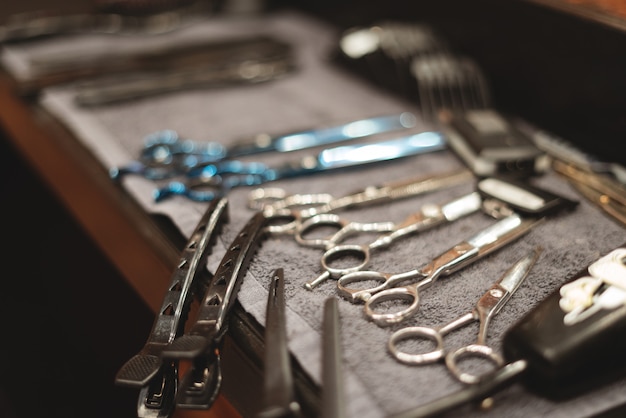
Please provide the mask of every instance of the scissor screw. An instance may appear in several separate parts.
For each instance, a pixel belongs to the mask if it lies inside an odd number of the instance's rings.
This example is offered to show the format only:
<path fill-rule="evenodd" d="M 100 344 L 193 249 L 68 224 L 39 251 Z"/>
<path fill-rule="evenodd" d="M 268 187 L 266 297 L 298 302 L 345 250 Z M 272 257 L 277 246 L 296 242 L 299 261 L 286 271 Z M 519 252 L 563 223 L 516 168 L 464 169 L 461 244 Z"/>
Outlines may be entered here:
<path fill-rule="evenodd" d="M 491 295 L 496 298 L 501 298 L 503 295 L 503 291 L 500 289 L 491 289 L 490 292 Z"/>

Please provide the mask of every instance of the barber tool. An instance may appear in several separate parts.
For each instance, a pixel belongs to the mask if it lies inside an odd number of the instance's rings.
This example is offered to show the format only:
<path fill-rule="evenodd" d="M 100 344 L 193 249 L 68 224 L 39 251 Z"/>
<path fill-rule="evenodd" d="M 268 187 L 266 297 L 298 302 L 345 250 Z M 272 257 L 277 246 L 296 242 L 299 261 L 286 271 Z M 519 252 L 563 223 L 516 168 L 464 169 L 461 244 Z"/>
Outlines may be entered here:
<path fill-rule="evenodd" d="M 502 367 L 505 363 L 504 359 L 491 347 L 486 344 L 488 326 L 491 320 L 503 307 L 525 279 L 538 258 L 542 250 L 537 247 L 509 268 L 498 281 L 493 284 L 490 288 L 479 300 L 474 308 L 468 313 L 444 325 L 435 328 L 419 326 L 405 327 L 394 332 L 391 336 L 388 343 L 388 350 L 395 359 L 405 364 L 414 365 L 422 365 L 444 360 L 449 371 L 461 382 L 467 384 L 474 384 L 489 377 L 494 370 L 490 368 L 486 371 L 482 370 L 478 373 L 467 372 L 462 370 L 461 361 L 469 357 L 484 360 L 497 368 Z M 475 321 L 480 321 L 477 342 L 449 352 L 444 345 L 444 337 L 451 332 Z M 434 343 L 435 347 L 432 351 L 416 353 L 401 350 L 402 343 L 409 340 L 427 340 Z"/>
<path fill-rule="evenodd" d="M 506 206 L 520 214 L 534 217 L 548 215 L 559 211 L 563 211 L 571 209 L 578 205 L 579 202 L 565 197 L 543 188 L 534 185 L 529 182 L 516 179 L 497 177 L 489 177 L 478 180 L 476 189 L 485 200 L 495 199 L 500 202 L 504 202 Z"/>
<path fill-rule="evenodd" d="M 596 156 L 590 154 L 578 148 L 572 143 L 562 138 L 555 136 L 544 131 L 533 129 L 532 138 L 536 145 L 554 159 L 566 165 L 571 165 L 584 172 L 607 176 L 621 184 L 622 186 L 626 186 L 626 168 L 618 163 L 604 160 Z"/>
<path fill-rule="evenodd" d="M 222 224 L 228 220 L 227 199 L 223 198 L 211 203 L 191 235 L 182 253 L 178 266 L 174 272 L 166 294 L 147 341 L 142 349 L 122 366 L 115 377 L 115 384 L 141 389 L 138 404 L 138 417 L 169 417 L 174 408 L 176 390 L 178 379 L 178 367 L 176 361 L 162 361 L 161 352 L 182 333 L 193 296 L 198 292 L 201 273 L 206 270 L 206 260 L 220 232 Z"/>
<path fill-rule="evenodd" d="M 626 370 L 626 358 L 623 354 L 626 349 L 626 260 L 626 245 L 614 250 L 598 259 L 550 295 L 506 332 L 503 342 L 504 355 L 508 363 L 490 377 L 450 395 L 395 415 L 395 418 L 423 417 L 436 415 L 495 395 L 499 390 L 520 380 L 528 390 L 550 399 L 563 400 L 597 388 L 623 377 Z"/>
<path fill-rule="evenodd" d="M 284 269 L 278 269 L 273 273 L 270 283 L 266 312 L 264 366 L 264 385 L 263 390 L 264 406 L 258 415 L 259 418 L 272 417 L 296 417 L 301 416 L 300 405 L 296 399 L 288 347 L 285 312 L 284 277 Z"/>
<path fill-rule="evenodd" d="M 410 63 L 413 58 L 419 56 L 427 56 L 448 49 L 445 41 L 428 25 L 389 20 L 378 22 L 368 27 L 355 27 L 347 29 L 340 37 L 335 56 L 336 61 L 355 73 L 406 97 L 414 99 L 416 87 L 410 72 Z"/>
<path fill-rule="evenodd" d="M 278 214 L 286 211 L 294 217 L 293 222 L 268 226 L 271 233 L 286 234 L 297 234 L 301 224 L 311 217 L 344 209 L 350 209 L 372 205 L 389 203 L 395 200 L 416 196 L 456 185 L 474 179 L 473 175 L 468 170 L 456 170 L 441 174 L 425 177 L 416 177 L 405 180 L 386 183 L 380 186 L 372 186 L 338 198 L 326 193 L 310 194 L 299 194 L 287 195 L 283 189 L 277 188 L 259 188 L 250 193 L 248 203 L 250 209 L 262 210 L 268 214 Z M 317 241 L 306 239 L 312 244 L 321 248 L 326 246 L 328 238 Z M 341 227 L 341 221 L 337 226 Z"/>
<path fill-rule="evenodd" d="M 201 142 L 180 138 L 176 132 L 170 130 L 160 131 L 149 135 L 145 140 L 145 147 L 138 160 L 125 167 L 118 167 L 111 170 L 110 177 L 117 178 L 126 174 L 140 174 L 149 179 L 158 180 L 188 173 L 191 169 L 207 163 L 268 152 L 288 152 L 361 138 L 377 134 L 414 127 L 416 122 L 415 116 L 408 112 L 393 114 L 356 120 L 334 126 L 306 130 L 276 135 L 262 133 L 249 138 L 242 139 L 229 146 L 225 146 L 218 142 Z"/>
<path fill-rule="evenodd" d="M 442 224 L 454 221 L 477 211 L 482 208 L 482 200 L 478 192 L 474 192 L 453 200 L 442 205 L 426 204 L 419 211 L 411 214 L 401 223 L 387 222 L 360 223 L 347 221 L 334 214 L 321 214 L 308 219 L 300 225 L 295 234 L 296 241 L 302 245 L 322 248 L 326 249 L 321 261 L 324 271 L 321 275 L 305 284 L 305 288 L 311 290 L 327 279 L 337 278 L 349 273 L 362 270 L 369 262 L 371 250 L 387 247 L 400 238 L 429 229 Z M 364 245 L 354 244 L 337 245 L 348 236 L 359 232 L 388 232 L 368 244 Z M 323 239 L 307 239 L 304 234 L 319 226 L 341 226 L 339 230 L 329 238 Z M 356 257 L 360 262 L 356 265 L 345 267 L 342 262 L 342 267 L 333 267 L 335 260 Z"/>
<path fill-rule="evenodd" d="M 186 333 L 178 337 L 161 351 L 161 358 L 168 361 L 183 360 L 192 360 L 192 367 L 184 376 L 179 385 L 177 399 L 177 405 L 182 408 L 195 409 L 209 409 L 217 396 L 221 387 L 221 356 L 220 352 L 223 339 L 228 327 L 228 319 L 250 262 L 262 239 L 268 236 L 266 226 L 277 219 L 269 217 L 262 212 L 257 212 L 247 223 L 228 247 L 204 295 L 195 320 Z"/>
<path fill-rule="evenodd" d="M 486 78 L 477 63 L 468 57 L 461 56 L 448 52 L 442 51 L 438 53 L 415 57 L 410 64 L 410 70 L 416 82 L 420 106 L 424 119 L 430 121 L 437 122 L 439 113 L 443 111 L 467 111 L 473 109 L 480 109 L 489 108 L 491 101 L 488 85 Z"/>
<path fill-rule="evenodd" d="M 322 416 L 329 418 L 342 418 L 346 416 L 343 377 L 343 366 L 341 345 L 340 326 L 340 318 L 338 304 L 338 300 L 333 297 L 326 299 L 324 306 L 322 345 L 323 343 L 322 391 Z"/>
<path fill-rule="evenodd" d="M 460 242 L 438 256 L 421 268 L 402 273 L 394 274 L 371 271 L 358 271 L 347 274 L 338 279 L 338 289 L 340 294 L 353 302 L 365 301 L 364 310 L 366 317 L 380 326 L 387 326 L 401 322 L 415 313 L 418 309 L 420 300 L 419 293 L 434 284 L 439 277 L 449 275 L 499 249 L 525 234 L 545 218 L 524 218 L 517 214 L 510 214 L 466 240 Z M 409 301 L 409 306 L 395 312 L 376 312 L 375 308 L 383 303 L 392 300 Z M 370 281 L 382 282 L 380 285 L 365 289 L 350 288 L 346 285 L 358 282 L 368 282 Z M 402 282 L 417 279 L 421 279 L 416 283 L 400 287 L 393 287 Z"/>
<path fill-rule="evenodd" d="M 576 190 L 595 205 L 623 225 L 626 225 L 626 186 L 619 182 L 608 176 L 583 170 L 574 165 L 555 160 L 552 165 L 555 171 L 565 177 Z"/>
<path fill-rule="evenodd" d="M 511 177 L 526 178 L 547 171 L 550 166 L 550 160 L 547 154 L 538 148 L 529 136 L 494 109 L 487 108 L 462 111 L 441 111 L 439 115 L 443 132 L 450 147 L 469 168 L 479 177 L 505 175 Z"/>
<path fill-rule="evenodd" d="M 369 186 L 344 196 L 336 198 L 327 193 L 315 194 L 297 194 L 289 195 L 281 188 L 260 188 L 249 193 L 248 206 L 252 209 L 273 212 L 284 209 L 292 209 L 300 210 L 301 217 L 308 218 L 319 214 L 334 212 L 344 209 L 389 203 L 395 200 L 411 197 L 453 186 L 473 180 L 474 176 L 469 170 L 461 169 L 438 174 L 416 177 Z"/>
<path fill-rule="evenodd" d="M 204 1 L 190 1 L 174 0 L 154 2 L 128 0 L 124 1 L 100 1 L 96 2 L 97 7 L 94 13 L 80 13 L 63 15 L 48 13 L 42 11 L 11 16 L 4 26 L 0 27 L 0 43 L 23 41 L 45 36 L 75 33 L 137 33 L 157 34 L 169 32 L 178 28 L 187 20 L 199 13 L 209 11 L 208 2 Z"/>
<path fill-rule="evenodd" d="M 273 167 L 260 163 L 245 163 L 234 160 L 199 166 L 189 171 L 187 182 L 173 181 L 164 187 L 156 190 L 154 196 L 157 202 L 174 195 L 181 195 L 196 201 L 210 201 L 237 187 L 257 185 L 272 181 L 340 169 L 352 168 L 374 163 L 388 161 L 445 149 L 446 145 L 442 136 L 436 132 L 424 132 L 396 139 L 356 145 L 348 145 L 327 149 L 319 153 Z"/>

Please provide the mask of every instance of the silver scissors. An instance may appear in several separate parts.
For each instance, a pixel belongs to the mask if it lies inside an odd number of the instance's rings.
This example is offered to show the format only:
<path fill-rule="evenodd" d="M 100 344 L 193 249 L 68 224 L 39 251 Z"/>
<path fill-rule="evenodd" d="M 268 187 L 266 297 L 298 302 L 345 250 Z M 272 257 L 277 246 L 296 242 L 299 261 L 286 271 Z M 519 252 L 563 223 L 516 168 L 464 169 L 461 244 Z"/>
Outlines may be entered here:
<path fill-rule="evenodd" d="M 401 322 L 415 313 L 419 306 L 420 292 L 435 283 L 438 277 L 448 275 L 478 260 L 518 238 L 528 232 L 537 224 L 542 222 L 544 218 L 524 218 L 514 213 L 505 217 L 466 240 L 461 241 L 422 267 L 418 269 L 396 274 L 385 273 L 373 271 L 358 271 L 344 275 L 337 282 L 339 293 L 353 302 L 360 301 L 365 301 L 364 309 L 366 317 L 380 326 L 386 326 Z M 409 302 L 409 306 L 395 312 L 376 312 L 374 308 L 387 301 L 400 300 Z M 351 283 L 381 281 L 380 285 L 366 289 L 358 289 L 346 287 Z M 416 278 L 421 280 L 415 283 L 402 287 L 392 287 L 402 282 Z"/>
<path fill-rule="evenodd" d="M 317 286 L 324 281 L 331 278 L 337 278 L 349 273 L 362 270 L 369 263 L 371 250 L 388 247 L 399 238 L 428 229 L 447 222 L 452 222 L 477 211 L 482 207 L 482 198 L 478 192 L 473 192 L 441 205 L 426 204 L 418 211 L 410 215 L 400 223 L 386 222 L 367 223 L 349 222 L 333 214 L 324 214 L 315 216 L 303 222 L 295 235 L 296 240 L 301 244 L 316 247 L 324 246 L 326 250 L 321 259 L 322 266 L 325 271 L 315 279 L 306 283 L 305 287 L 310 290 Z M 360 231 L 369 232 L 388 232 L 366 245 L 356 244 L 349 244 L 337 245 L 348 236 Z M 335 234 L 328 238 L 321 238 L 307 239 L 305 233 L 320 224 L 336 225 L 341 227 Z M 347 266 L 342 262 L 342 267 L 334 267 L 339 259 L 347 260 L 358 259 L 358 264 L 351 266 Z"/>
<path fill-rule="evenodd" d="M 269 227 L 273 233 L 295 233 L 299 225 L 311 217 L 340 210 L 379 204 L 389 203 L 395 200 L 419 195 L 454 186 L 474 179 L 473 173 L 466 169 L 461 169 L 435 175 L 416 177 L 404 180 L 386 183 L 379 186 L 369 186 L 361 190 L 336 198 L 326 193 L 300 194 L 288 194 L 285 190 L 278 188 L 259 188 L 252 191 L 248 199 L 248 205 L 250 209 L 262 211 L 271 217 L 281 213 L 288 214 L 295 220 L 290 223 L 276 224 Z"/>
<path fill-rule="evenodd" d="M 390 140 L 354 145 L 346 145 L 326 149 L 314 155 L 309 155 L 294 161 L 288 161 L 276 166 L 271 166 L 258 162 L 246 162 L 234 160 L 228 160 L 197 166 L 186 172 L 186 181 L 173 181 L 164 187 L 156 189 L 154 197 L 157 202 L 174 195 L 181 195 L 196 201 L 210 201 L 237 187 L 258 185 L 273 181 L 341 169 L 358 167 L 368 164 L 394 160 L 445 149 L 447 145 L 441 133 L 428 131 L 414 134 Z"/>
<path fill-rule="evenodd" d="M 150 134 L 144 139 L 145 145 L 138 160 L 130 163 L 124 167 L 117 167 L 111 170 L 111 177 L 118 178 L 125 174 L 138 174 L 153 180 L 158 180 L 186 174 L 191 170 L 199 166 L 244 156 L 269 152 L 288 152 L 350 140 L 396 130 L 412 128 L 416 123 L 416 117 L 407 111 L 402 113 L 361 119 L 330 127 L 306 130 L 278 135 L 258 134 L 250 138 L 240 140 L 228 147 L 218 142 L 202 142 L 181 138 L 174 130 L 164 130 Z M 253 165 L 245 169 L 254 170 Z"/>
<path fill-rule="evenodd" d="M 391 336 L 388 342 L 388 350 L 395 359 L 405 364 L 414 365 L 430 364 L 443 359 L 449 371 L 461 382 L 467 384 L 477 384 L 494 369 L 475 373 L 461 371 L 460 361 L 469 357 L 482 359 L 498 368 L 502 367 L 505 363 L 502 357 L 490 346 L 486 345 L 487 331 L 490 320 L 501 310 L 525 279 L 537 260 L 542 250 L 539 246 L 523 257 L 510 267 L 490 288 L 479 300 L 472 311 L 442 326 L 436 328 L 417 326 L 408 327 L 397 330 Z M 479 330 L 476 342 L 457 349 L 453 351 L 447 351 L 444 346 L 443 337 L 449 333 L 475 321 L 479 321 Z M 398 346 L 403 342 L 408 340 L 428 340 L 435 343 L 435 347 L 432 351 L 423 353 L 412 353 L 404 351 Z"/>

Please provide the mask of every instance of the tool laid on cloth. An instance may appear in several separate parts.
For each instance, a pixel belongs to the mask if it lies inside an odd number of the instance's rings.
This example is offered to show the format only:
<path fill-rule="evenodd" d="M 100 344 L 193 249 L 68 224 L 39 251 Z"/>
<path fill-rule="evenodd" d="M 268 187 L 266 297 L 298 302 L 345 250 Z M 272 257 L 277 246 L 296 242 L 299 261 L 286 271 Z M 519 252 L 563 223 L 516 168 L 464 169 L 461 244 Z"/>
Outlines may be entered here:
<path fill-rule="evenodd" d="M 96 33 L 115 34 L 120 33 L 163 34 L 177 29 L 185 25 L 187 21 L 194 20 L 198 13 L 205 13 L 211 10 L 210 2 L 205 0 L 183 1 L 179 0 L 154 2 L 136 1 L 99 1 L 95 2 L 97 6 L 93 13 L 57 14 L 41 11 L 10 16 L 0 30 L 0 43 L 10 43 L 29 40 L 35 38 L 54 35 L 84 33 Z"/>
<path fill-rule="evenodd" d="M 268 417 L 301 417 L 301 408 L 296 398 L 288 347 L 285 311 L 284 278 L 284 269 L 278 269 L 273 273 L 270 284 L 266 311 L 264 365 L 264 380 L 263 391 L 264 407 L 257 416 L 261 418 Z"/>
<path fill-rule="evenodd" d="M 626 186 L 610 177 L 605 175 L 591 172 L 578 168 L 574 165 L 555 160 L 553 163 L 554 170 L 566 178 L 578 192 L 621 224 L 626 226 Z"/>
<path fill-rule="evenodd" d="M 286 212 L 295 218 L 293 222 L 268 226 L 270 232 L 280 234 L 297 234 L 302 223 L 313 217 L 343 209 L 351 209 L 373 205 L 389 203 L 396 200 L 416 196 L 454 186 L 475 178 L 468 170 L 455 170 L 446 173 L 424 177 L 414 177 L 409 179 L 387 183 L 380 186 L 369 186 L 364 189 L 336 198 L 327 193 L 287 195 L 283 189 L 275 188 L 262 188 L 252 191 L 249 196 L 248 203 L 249 208 L 263 211 L 270 215 Z M 318 241 L 307 239 L 313 246 L 324 247 L 330 238 L 329 236 Z M 296 237 L 296 242 L 304 238 Z"/>
<path fill-rule="evenodd" d="M 396 418 L 414 418 L 432 416 L 494 396 L 505 387 L 520 381 L 531 391 L 545 397 L 556 400 L 567 399 L 591 390 L 599 390 L 602 386 L 624 376 L 626 368 L 626 358 L 623 354 L 626 349 L 626 339 L 622 337 L 626 331 L 626 246 L 622 246 L 601 257 L 550 295 L 506 332 L 503 342 L 503 352 L 508 363 L 488 378 L 452 394 L 392 416 Z"/>
<path fill-rule="evenodd" d="M 438 256 L 424 266 L 418 269 L 396 274 L 385 273 L 373 271 L 358 271 L 347 274 L 338 279 L 338 289 L 340 294 L 353 302 L 365 301 L 364 310 L 366 317 L 380 326 L 387 326 L 401 322 L 415 313 L 418 309 L 420 300 L 419 293 L 434 284 L 439 277 L 449 275 L 469 265 L 527 233 L 536 225 L 542 222 L 544 218 L 524 218 L 517 214 L 511 214 L 479 232 L 473 236 L 460 242 Z M 397 312 L 376 312 L 375 308 L 390 300 L 399 300 L 409 302 L 409 306 L 401 308 L 407 304 L 402 304 Z M 381 284 L 367 289 L 349 288 L 348 285 L 358 282 L 370 282 L 372 281 L 381 282 Z M 421 279 L 416 283 L 400 287 L 394 287 L 399 283 L 416 279 Z"/>
<path fill-rule="evenodd" d="M 441 111 L 466 111 L 472 109 L 481 109 L 489 107 L 492 101 L 490 96 L 488 84 L 486 78 L 478 64 L 470 58 L 446 51 L 441 51 L 434 54 L 415 57 L 410 64 L 410 69 L 417 86 L 420 108 L 425 120 L 436 122 Z"/>
<path fill-rule="evenodd" d="M 311 155 L 273 167 L 262 163 L 244 163 L 236 160 L 200 166 L 189 170 L 187 182 L 173 181 L 164 187 L 156 190 L 154 196 L 157 202 L 174 195 L 181 195 L 196 201 L 209 201 L 225 194 L 233 188 L 237 187 L 258 185 L 266 182 L 341 169 L 360 167 L 364 165 L 388 161 L 445 149 L 446 143 L 442 135 L 436 132 L 423 132 L 396 139 L 356 145 L 347 145 L 327 149 L 315 155 Z"/>
<path fill-rule="evenodd" d="M 172 279 L 147 341 L 142 349 L 122 366 L 115 377 L 115 383 L 120 385 L 141 388 L 138 404 L 138 416 L 143 418 L 148 417 L 169 417 L 174 408 L 176 391 L 178 381 L 178 366 L 176 361 L 162 361 L 161 352 L 179 336 L 183 333 L 184 324 L 189 311 L 193 296 L 199 292 L 201 272 L 206 271 L 206 260 L 220 232 L 222 224 L 228 220 L 228 202 L 225 197 L 211 203 L 191 235 L 183 251 L 178 265 L 172 276 Z"/>
<path fill-rule="evenodd" d="M 529 128 L 533 131 L 531 136 L 536 145 L 554 159 L 566 165 L 572 165 L 579 170 L 597 175 L 610 177 L 613 180 L 619 182 L 622 186 L 626 186 L 626 167 L 623 166 L 616 162 L 607 161 L 577 148 L 574 144 L 564 139 L 540 130 Z"/>
<path fill-rule="evenodd" d="M 416 196 L 471 181 L 475 178 L 470 171 L 465 169 L 459 169 L 433 175 L 414 177 L 388 182 L 378 185 L 371 185 L 342 197 L 334 197 L 328 193 L 310 194 L 294 194 L 290 195 L 281 188 L 260 188 L 252 191 L 249 196 L 248 203 L 249 208 L 255 210 L 265 210 L 271 213 L 286 209 L 298 210 L 297 216 L 304 219 L 320 214 L 334 212 L 344 209 L 350 209 L 372 205 L 389 203 L 396 200 Z"/>
<path fill-rule="evenodd" d="M 194 65 L 184 66 L 163 70 L 151 70 L 135 71 L 110 77 L 105 77 L 85 81 L 76 86 L 75 102 L 82 107 L 107 105 L 146 97 L 161 94 L 201 88 L 215 88 L 228 86 L 247 85 L 272 81 L 285 77 L 296 69 L 296 64 L 294 58 L 285 46 L 284 50 L 277 50 L 265 53 L 252 56 L 243 56 L 238 59 L 234 57 L 225 63 L 205 62 L 199 62 Z"/>
<path fill-rule="evenodd" d="M 541 253 L 542 248 L 535 248 L 532 252 L 521 258 L 502 275 L 479 300 L 474 308 L 468 313 L 442 326 L 435 328 L 419 326 L 405 327 L 394 332 L 391 336 L 388 343 L 388 350 L 396 360 L 405 364 L 414 365 L 422 365 L 444 360 L 449 371 L 461 382 L 467 384 L 475 384 L 488 377 L 495 370 L 491 368 L 477 373 L 463 371 L 461 367 L 462 360 L 470 357 L 484 360 L 498 368 L 504 365 L 504 359 L 491 347 L 486 344 L 488 326 L 493 316 L 497 315 L 502 308 L 525 279 Z M 480 321 L 477 342 L 451 351 L 444 347 L 444 337 L 449 333 L 475 321 Z M 411 340 L 425 340 L 435 343 L 435 347 L 432 351 L 415 353 L 402 350 L 402 343 Z"/>
<path fill-rule="evenodd" d="M 442 110 L 439 115 L 442 130 L 450 147 L 469 168 L 478 176 L 493 176 L 504 175 L 512 177 L 527 178 L 547 171 L 550 166 L 550 159 L 546 153 L 538 148 L 529 136 L 509 120 L 494 109 L 487 108 L 461 111 Z"/>
<path fill-rule="evenodd" d="M 333 126 L 311 129 L 275 135 L 263 133 L 237 141 L 227 147 L 218 142 L 203 142 L 180 138 L 176 132 L 169 130 L 156 132 L 146 137 L 145 146 L 137 160 L 124 167 L 115 167 L 110 170 L 110 176 L 115 179 L 127 174 L 137 174 L 153 180 L 158 180 L 186 174 L 192 169 L 203 164 L 250 155 L 254 155 L 269 152 L 289 152 L 351 140 L 397 130 L 412 128 L 416 123 L 416 117 L 408 112 L 360 119 Z"/>
<path fill-rule="evenodd" d="M 324 308 L 322 346 L 323 357 L 322 372 L 322 416 L 329 418 L 342 418 L 346 417 L 346 411 L 344 390 L 343 369 L 343 364 L 340 333 L 341 329 L 338 299 L 331 297 L 325 300 Z"/>
<path fill-rule="evenodd" d="M 304 221 L 297 230 L 295 235 L 296 241 L 302 245 L 326 249 L 321 260 L 324 271 L 321 275 L 305 284 L 305 288 L 311 290 L 326 280 L 333 278 L 337 278 L 349 273 L 362 270 L 369 262 L 371 250 L 387 247 L 399 238 L 435 227 L 462 218 L 480 210 L 482 206 L 482 200 L 478 192 L 473 192 L 441 205 L 426 204 L 418 211 L 410 215 L 403 221 L 399 223 L 389 222 L 381 222 L 363 223 L 347 221 L 334 214 L 321 214 Z M 348 236 L 359 232 L 389 232 L 366 245 L 352 244 L 337 245 Z M 306 239 L 306 233 L 319 226 L 340 226 L 339 230 L 329 238 L 321 239 Z M 343 262 L 340 267 L 335 267 L 337 259 L 353 258 L 354 256 L 361 262 L 352 266 L 346 266 Z"/>
<path fill-rule="evenodd" d="M 160 352 L 163 361 L 192 360 L 192 367 L 184 376 L 179 385 L 177 399 L 177 405 L 182 408 L 195 409 L 209 409 L 217 397 L 221 386 L 221 356 L 220 352 L 223 339 L 228 327 L 228 319 L 250 262 L 256 250 L 269 231 L 265 227 L 278 219 L 274 217 L 268 217 L 262 212 L 257 212 L 244 226 L 234 240 L 228 247 L 207 288 L 195 319 L 186 333 L 178 337 Z"/>

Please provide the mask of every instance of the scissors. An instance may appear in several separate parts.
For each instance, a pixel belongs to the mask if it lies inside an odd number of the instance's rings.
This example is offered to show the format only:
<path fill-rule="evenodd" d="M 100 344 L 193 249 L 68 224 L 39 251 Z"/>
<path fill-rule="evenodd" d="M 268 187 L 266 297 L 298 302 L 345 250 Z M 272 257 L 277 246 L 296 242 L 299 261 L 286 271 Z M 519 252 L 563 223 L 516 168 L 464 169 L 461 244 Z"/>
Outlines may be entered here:
<path fill-rule="evenodd" d="M 461 382 L 467 384 L 475 384 L 481 382 L 490 372 L 475 373 L 461 371 L 460 361 L 469 357 L 482 359 L 492 364 L 497 368 L 501 368 L 505 363 L 503 358 L 490 347 L 486 343 L 488 325 L 493 317 L 501 310 L 525 279 L 541 253 L 542 249 L 538 247 L 520 259 L 507 270 L 490 288 L 479 300 L 472 310 L 464 315 L 442 326 L 436 328 L 417 326 L 403 328 L 396 331 L 392 334 L 388 342 L 388 350 L 395 359 L 404 364 L 415 365 L 429 364 L 444 359 L 448 370 Z M 479 330 L 476 342 L 452 351 L 447 351 L 444 347 L 443 339 L 448 333 L 479 320 Z M 434 342 L 436 347 L 431 352 L 421 353 L 411 353 L 403 351 L 398 347 L 400 343 L 411 339 L 428 340 Z"/>
<path fill-rule="evenodd" d="M 440 225 L 447 222 L 452 222 L 477 211 L 482 207 L 482 198 L 478 192 L 473 192 L 441 205 L 426 204 L 419 211 L 412 214 L 400 223 L 386 222 L 367 223 L 349 222 L 333 214 L 324 214 L 315 216 L 303 222 L 295 235 L 296 240 L 302 245 L 327 248 L 321 261 L 324 272 L 315 279 L 306 283 L 305 287 L 311 290 L 327 279 L 340 277 L 349 273 L 362 270 L 369 262 L 371 251 L 380 248 L 385 248 L 400 238 L 415 233 Z M 388 232 L 367 245 L 349 244 L 337 245 L 348 236 L 358 232 Z M 305 233 L 322 224 L 334 225 L 341 227 L 336 233 L 329 238 L 321 238 L 307 239 Z M 355 257 L 359 260 L 358 264 L 351 266 L 334 267 L 339 259 L 351 259 Z"/>
<path fill-rule="evenodd" d="M 354 302 L 359 301 L 365 301 L 364 309 L 366 317 L 380 326 L 386 326 L 401 322 L 415 313 L 419 306 L 420 292 L 434 284 L 439 277 L 448 275 L 478 260 L 527 233 L 533 227 L 544 220 L 544 218 L 523 218 L 518 214 L 514 213 L 505 217 L 466 240 L 460 242 L 432 260 L 424 266 L 418 269 L 396 274 L 384 273 L 373 271 L 358 271 L 346 274 L 337 280 L 339 294 Z M 400 300 L 409 302 L 409 306 L 395 312 L 376 312 L 374 308 L 387 301 Z M 366 289 L 347 288 L 347 285 L 357 282 L 368 282 L 375 281 L 382 282 L 380 285 Z M 402 282 L 416 278 L 421 280 L 415 283 L 402 287 L 392 287 Z"/>
<path fill-rule="evenodd" d="M 275 166 L 271 166 L 258 162 L 245 162 L 234 160 L 229 160 L 197 166 L 186 173 L 186 181 L 173 181 L 164 187 L 157 189 L 154 195 L 157 202 L 174 195 L 181 195 L 196 201 L 210 201 L 237 187 L 258 185 L 272 181 L 334 170 L 360 166 L 373 163 L 393 160 L 445 149 L 446 141 L 439 132 L 423 132 L 390 140 L 354 145 L 347 145 L 326 149 L 317 154 L 307 156 Z"/>
<path fill-rule="evenodd" d="M 180 138 L 177 132 L 168 129 L 150 134 L 144 140 L 145 144 L 139 159 L 123 167 L 116 167 L 110 171 L 111 177 L 118 178 L 125 174 L 138 174 L 153 180 L 158 180 L 186 174 L 192 169 L 207 164 L 244 156 L 269 152 L 288 152 L 350 140 L 396 130 L 412 128 L 416 123 L 416 117 L 407 111 L 403 113 L 361 119 L 333 126 L 278 135 L 258 134 L 250 138 L 242 139 L 227 147 L 217 142 L 203 142 Z"/>

